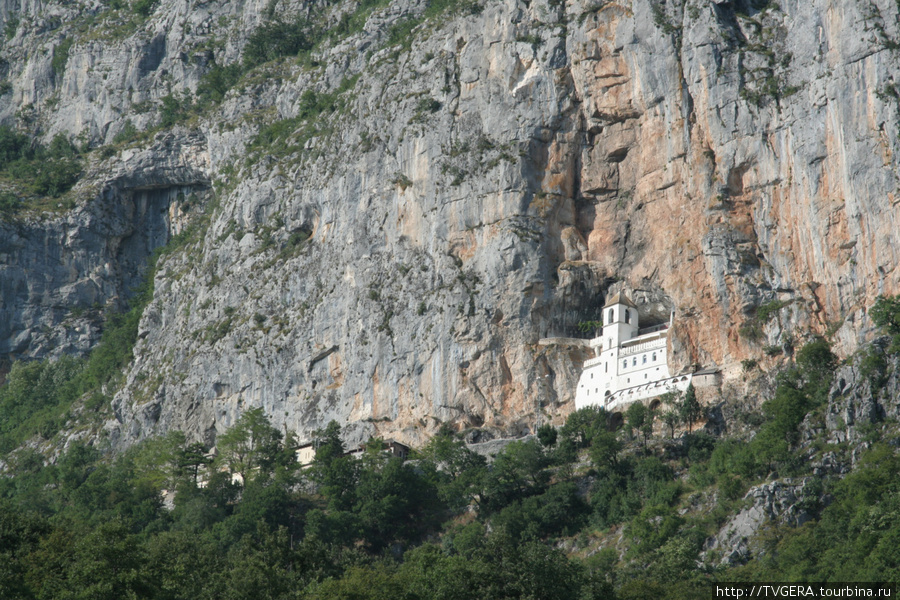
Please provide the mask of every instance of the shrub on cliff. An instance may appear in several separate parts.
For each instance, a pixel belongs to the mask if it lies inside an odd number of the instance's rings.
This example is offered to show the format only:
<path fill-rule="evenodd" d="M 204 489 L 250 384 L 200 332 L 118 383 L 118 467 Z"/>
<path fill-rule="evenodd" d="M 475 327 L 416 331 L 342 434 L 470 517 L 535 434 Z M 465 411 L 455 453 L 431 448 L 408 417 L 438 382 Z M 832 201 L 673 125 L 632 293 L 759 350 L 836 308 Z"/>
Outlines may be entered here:
<path fill-rule="evenodd" d="M 252 32 L 244 49 L 244 65 L 248 69 L 281 57 L 290 56 L 295 56 L 301 52 L 311 48 L 312 44 L 306 32 L 307 24 L 302 18 L 289 23 L 278 20 L 263 24 Z"/>
<path fill-rule="evenodd" d="M 39 144 L 33 143 L 26 135 L 18 133 L 8 126 L 0 126 L 0 170 L 4 170 L 15 180 L 29 188 L 31 192 L 41 196 L 59 197 L 76 183 L 81 173 L 81 168 L 78 149 L 62 134 L 57 134 L 46 148 Z"/>
<path fill-rule="evenodd" d="M 893 340 L 889 352 L 896 353 L 900 352 L 900 297 L 895 296 L 887 297 L 879 295 L 868 313 L 873 323 L 887 334 L 892 336 Z"/>

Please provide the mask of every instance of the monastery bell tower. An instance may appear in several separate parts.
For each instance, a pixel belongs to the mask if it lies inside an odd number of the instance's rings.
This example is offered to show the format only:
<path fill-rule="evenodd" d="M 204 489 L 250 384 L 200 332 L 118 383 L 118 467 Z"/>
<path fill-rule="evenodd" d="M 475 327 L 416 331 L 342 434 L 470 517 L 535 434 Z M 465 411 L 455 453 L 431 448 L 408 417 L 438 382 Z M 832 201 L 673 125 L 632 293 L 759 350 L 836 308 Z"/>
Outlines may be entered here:
<path fill-rule="evenodd" d="M 604 342 L 602 347 L 606 350 L 619 347 L 624 342 L 636 336 L 638 332 L 638 313 L 636 305 L 627 297 L 623 291 L 612 297 L 603 308 L 603 327 L 602 334 Z"/>

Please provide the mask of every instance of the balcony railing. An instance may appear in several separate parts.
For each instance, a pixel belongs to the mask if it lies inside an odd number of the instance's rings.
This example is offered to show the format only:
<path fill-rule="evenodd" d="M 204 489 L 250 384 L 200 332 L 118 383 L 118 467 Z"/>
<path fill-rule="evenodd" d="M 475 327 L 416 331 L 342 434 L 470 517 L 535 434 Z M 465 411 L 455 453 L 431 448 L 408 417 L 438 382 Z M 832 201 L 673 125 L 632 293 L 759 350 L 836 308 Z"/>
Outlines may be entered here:
<path fill-rule="evenodd" d="M 662 324 L 640 329 L 638 333 L 639 336 L 642 335 L 653 333 L 664 330 L 668 329 L 669 326 L 668 323 L 662 323 Z"/>
<path fill-rule="evenodd" d="M 583 367 L 583 368 L 587 368 L 598 365 L 599 364 L 605 359 L 601 357 L 597 357 L 595 358 L 589 359 L 584 362 Z"/>
<path fill-rule="evenodd" d="M 629 346 L 622 347 L 619 352 L 619 357 L 623 357 L 646 352 L 663 349 L 666 347 L 665 340 L 661 340 L 657 339 Z"/>

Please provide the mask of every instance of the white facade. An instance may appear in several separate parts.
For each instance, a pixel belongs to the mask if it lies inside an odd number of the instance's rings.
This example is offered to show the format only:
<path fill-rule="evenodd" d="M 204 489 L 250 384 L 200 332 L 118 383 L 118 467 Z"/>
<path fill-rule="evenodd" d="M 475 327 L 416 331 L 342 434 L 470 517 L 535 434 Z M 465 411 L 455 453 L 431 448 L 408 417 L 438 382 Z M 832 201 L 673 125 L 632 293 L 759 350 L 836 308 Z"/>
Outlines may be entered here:
<path fill-rule="evenodd" d="M 635 401 L 651 398 L 673 390 L 685 391 L 690 383 L 692 375 L 671 376 L 668 369 L 666 340 L 670 323 L 640 330 L 637 307 L 622 293 L 614 296 L 603 309 L 603 326 L 601 335 L 589 341 L 595 356 L 584 363 L 575 398 L 576 410 L 591 405 L 601 406 L 611 411 Z"/>

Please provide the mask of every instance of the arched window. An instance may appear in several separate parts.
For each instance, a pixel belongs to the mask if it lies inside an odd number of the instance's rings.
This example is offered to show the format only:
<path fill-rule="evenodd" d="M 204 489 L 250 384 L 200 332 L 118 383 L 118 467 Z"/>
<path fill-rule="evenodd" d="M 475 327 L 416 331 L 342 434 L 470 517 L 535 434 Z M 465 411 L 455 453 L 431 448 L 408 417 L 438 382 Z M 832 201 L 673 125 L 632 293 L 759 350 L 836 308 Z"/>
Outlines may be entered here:
<path fill-rule="evenodd" d="M 647 362 L 647 356 L 646 354 L 642 356 L 642 364 L 646 364 Z"/>
<path fill-rule="evenodd" d="M 626 324 L 630 323 L 630 311 L 627 309 L 625 309 L 625 322 Z"/>
<path fill-rule="evenodd" d="M 627 368 L 627 359 L 626 359 L 624 360 L 623 361 L 623 368 Z"/>
<path fill-rule="evenodd" d="M 636 366 L 637 364 L 637 357 L 633 357 L 632 364 L 632 366 Z"/>
<path fill-rule="evenodd" d="M 656 352 L 652 353 L 652 360 L 654 363 L 657 359 Z"/>
<path fill-rule="evenodd" d="M 609 311 L 608 316 L 608 321 L 610 324 L 614 322 L 614 309 L 611 308 Z"/>

